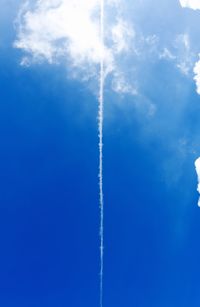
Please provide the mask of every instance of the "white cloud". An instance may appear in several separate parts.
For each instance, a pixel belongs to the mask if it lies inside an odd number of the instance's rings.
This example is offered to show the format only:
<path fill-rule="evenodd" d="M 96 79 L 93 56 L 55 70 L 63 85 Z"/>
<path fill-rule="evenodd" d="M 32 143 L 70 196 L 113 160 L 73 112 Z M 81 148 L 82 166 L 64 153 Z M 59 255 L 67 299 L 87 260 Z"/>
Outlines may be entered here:
<path fill-rule="evenodd" d="M 162 51 L 161 53 L 160 51 L 159 58 L 162 59 L 175 60 L 176 58 L 176 56 L 172 54 L 172 53 L 169 49 L 165 47 Z"/>
<path fill-rule="evenodd" d="M 136 95 L 138 94 L 137 87 L 136 89 L 135 85 L 131 85 L 128 81 L 125 80 L 124 75 L 117 72 L 114 75 L 114 77 L 112 83 L 112 90 L 113 90 L 117 93 L 125 94 Z"/>
<path fill-rule="evenodd" d="M 78 1 L 70 1 L 44 0 L 42 1 L 38 0 L 32 8 L 30 1 L 25 3 L 20 13 L 18 37 L 15 46 L 24 50 L 35 58 L 44 58 L 51 63 L 59 56 L 65 56 L 65 52 L 75 61 L 80 62 L 89 59 L 91 62 L 98 63 L 102 49 L 97 26 L 94 16 L 98 7 L 98 0 Z M 110 55 L 106 54 L 106 60 Z"/>
<path fill-rule="evenodd" d="M 25 54 L 21 61 L 21 65 L 28 66 L 33 62 L 41 62 L 45 60 L 51 63 L 64 62 L 73 69 L 77 69 L 85 72 L 87 76 L 94 75 L 94 71 L 98 67 L 102 53 L 103 52 L 106 70 L 105 74 L 113 72 L 113 78 L 116 73 L 123 75 L 118 66 L 118 57 L 124 52 L 128 52 L 131 40 L 134 38 L 134 32 L 128 23 L 123 20 L 119 14 L 120 0 L 109 0 L 106 7 L 116 11 L 116 17 L 110 21 L 106 28 L 105 37 L 106 44 L 103 46 L 100 39 L 99 26 L 99 14 L 100 0 L 42 0 L 32 1 L 30 0 L 25 2 L 21 9 L 16 25 L 17 29 L 17 38 L 14 44 L 15 47 L 21 49 Z M 132 92 L 132 88 L 125 86 L 116 88 L 119 92 L 124 90 Z"/>
<path fill-rule="evenodd" d="M 132 39 L 133 38 L 135 34 L 133 30 L 134 29 L 131 29 L 127 23 L 121 19 L 119 19 L 117 23 L 113 26 L 111 30 L 112 34 L 113 48 L 116 53 L 120 53 L 123 51 L 128 51 L 130 43 L 130 39 Z"/>
<path fill-rule="evenodd" d="M 196 10 L 200 9 L 200 0 L 180 0 L 180 3 L 183 8 L 190 8 L 194 10 Z"/>
<path fill-rule="evenodd" d="M 174 63 L 176 67 L 183 75 L 188 76 L 189 76 L 192 71 L 194 64 L 194 55 L 191 49 L 190 38 L 187 32 L 176 36 L 175 40 L 174 40 L 172 45 L 169 47 L 164 47 L 161 52 L 160 50 L 158 53 L 159 57 L 159 59 L 174 62 Z"/>
<path fill-rule="evenodd" d="M 197 191 L 198 191 L 200 195 L 200 156 L 195 162 L 195 167 L 197 175 L 198 181 Z M 200 208 L 200 198 L 199 196 L 198 205 Z"/>
<path fill-rule="evenodd" d="M 194 68 L 193 70 L 195 75 L 194 78 L 196 85 L 196 90 L 199 95 L 200 95 L 200 58 L 195 64 Z"/>
<path fill-rule="evenodd" d="M 193 60 L 193 54 L 191 50 L 190 39 L 188 33 L 182 33 L 184 34 L 180 34 L 176 37 L 175 46 L 176 49 L 178 54 L 176 60 L 177 63 L 176 66 L 180 71 L 183 75 L 188 76 L 189 74 L 192 70 L 194 64 Z"/>
<path fill-rule="evenodd" d="M 199 59 L 195 64 L 193 68 L 194 76 L 194 80 L 196 84 L 196 91 L 200 96 L 200 58 Z M 180 3 L 182 7 L 186 7 L 195 10 L 200 9 L 200 0 L 180 0 Z M 185 61 L 181 62 L 178 67 L 182 70 L 181 71 L 187 75 L 190 69 L 191 64 L 191 60 L 189 56 L 187 61 Z M 190 47 L 190 43 L 188 35 L 184 35 L 182 38 L 182 40 L 185 46 L 187 52 L 188 51 L 189 53 Z M 199 56 L 200 57 L 200 53 Z"/>

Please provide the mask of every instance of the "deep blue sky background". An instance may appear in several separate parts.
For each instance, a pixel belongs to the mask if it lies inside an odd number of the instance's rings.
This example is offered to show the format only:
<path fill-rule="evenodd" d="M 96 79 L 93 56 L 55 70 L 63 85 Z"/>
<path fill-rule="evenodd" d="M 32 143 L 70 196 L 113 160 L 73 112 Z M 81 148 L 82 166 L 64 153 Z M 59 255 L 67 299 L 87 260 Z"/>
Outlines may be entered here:
<path fill-rule="evenodd" d="M 18 5 L 17 1 L 3 2 L 0 25 L 0 145 L 0 305 L 4 307 L 49 307 L 53 306 L 90 307 L 99 306 L 99 244 L 98 171 L 97 102 L 95 96 L 84 83 L 66 78 L 66 71 L 59 66 L 37 65 L 27 69 L 19 66 L 21 53 L 11 47 L 16 33 L 13 28 L 13 21 Z M 150 119 L 144 115 L 144 111 L 137 107 L 133 97 L 119 97 L 107 90 L 105 105 L 104 154 L 105 232 L 105 253 L 104 306 L 127 307 L 199 307 L 200 301 L 199 287 L 200 283 L 200 247 L 199 243 L 200 223 L 200 212 L 197 206 L 196 177 L 193 165 L 198 153 L 199 110 L 200 106 L 193 82 L 179 74 L 169 63 L 162 61 L 158 63 L 152 60 L 144 73 L 145 78 L 141 87 L 147 96 L 157 104 L 158 111 L 155 119 Z M 190 151 L 179 149 L 180 139 L 185 138 L 191 147 L 193 135 L 195 140 L 195 145 Z M 181 102 L 184 107 L 184 112 L 180 112 Z"/>

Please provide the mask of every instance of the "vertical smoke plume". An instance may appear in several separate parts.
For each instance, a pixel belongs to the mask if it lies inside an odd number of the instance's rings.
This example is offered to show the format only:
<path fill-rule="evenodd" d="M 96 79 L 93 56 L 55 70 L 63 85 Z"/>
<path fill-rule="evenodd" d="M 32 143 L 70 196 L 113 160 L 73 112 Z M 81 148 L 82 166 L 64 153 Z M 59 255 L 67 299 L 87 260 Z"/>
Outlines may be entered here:
<path fill-rule="evenodd" d="M 99 148 L 99 191 L 100 211 L 100 307 L 103 307 L 103 284 L 104 262 L 104 207 L 103 184 L 103 115 L 104 109 L 103 111 L 104 105 L 104 0 L 101 0 L 100 7 L 100 36 L 102 49 L 101 50 L 100 65 L 100 69 L 99 92 L 99 99 L 98 120 Z"/>
<path fill-rule="evenodd" d="M 62 62 L 67 60 L 67 66 L 70 65 L 69 73 L 74 72 L 72 76 L 76 76 L 88 80 L 96 74 L 96 67 L 99 71 L 98 116 L 98 135 L 99 157 L 99 168 L 98 173 L 100 217 L 100 230 L 99 228 L 100 241 L 100 307 L 103 307 L 103 290 L 104 268 L 104 206 L 103 183 L 103 126 L 104 104 L 104 87 L 106 75 L 110 74 L 112 81 L 112 89 L 119 93 L 127 93 L 135 95 L 135 89 L 127 82 L 119 60 L 121 55 L 129 50 L 129 43 L 134 34 L 127 22 L 123 19 L 119 10 L 119 6 L 120 0 L 107 0 L 107 7 L 112 9 L 109 21 L 109 26 L 107 30 L 107 37 L 108 45 L 103 44 L 105 43 L 104 22 L 105 0 L 48 0 L 44 1 L 38 0 L 23 0 L 21 8 L 16 23 L 17 33 L 17 37 L 13 45 L 17 48 L 23 50 L 24 54 L 20 65 L 29 66 L 33 63 L 41 63 L 46 60 L 49 64 Z M 96 15 L 98 9 L 99 16 Z"/>

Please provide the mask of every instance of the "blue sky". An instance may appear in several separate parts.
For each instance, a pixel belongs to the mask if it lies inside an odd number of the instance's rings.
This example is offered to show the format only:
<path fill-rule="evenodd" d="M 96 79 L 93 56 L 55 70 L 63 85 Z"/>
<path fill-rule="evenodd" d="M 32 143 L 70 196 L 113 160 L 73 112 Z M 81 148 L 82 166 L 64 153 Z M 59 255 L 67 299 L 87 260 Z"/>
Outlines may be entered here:
<path fill-rule="evenodd" d="M 199 243 L 200 219 L 198 206 L 197 179 L 194 163 L 200 154 L 199 129 L 200 98 L 193 70 L 199 59 L 200 46 L 199 39 L 199 26 L 200 11 L 181 7 L 180 1 L 145 1 L 127 1 L 106 7 L 106 25 L 113 36 L 106 36 L 107 52 L 105 56 L 108 68 L 105 86 L 104 139 L 105 252 L 104 283 L 104 306 L 149 307 L 198 307 L 200 302 L 199 289 L 200 268 L 199 263 L 200 252 Z M 70 31 L 58 35 L 56 25 L 57 15 L 55 15 L 55 37 L 50 36 L 47 28 L 44 36 L 40 36 L 42 28 L 29 28 L 23 18 L 27 11 L 34 13 L 37 23 L 48 22 L 46 11 L 42 7 L 42 21 L 31 3 L 15 22 L 22 5 L 17 1 L 2 1 L 0 17 L 0 128 L 1 134 L 0 169 L 0 305 L 6 307 L 49 307 L 53 306 L 90 307 L 99 306 L 99 221 L 97 95 L 98 91 L 98 40 L 91 36 L 95 46 L 79 45 Z M 37 39 L 36 43 L 46 43 L 37 51 L 29 37 Z M 67 6 L 68 1 L 60 1 Z"/>

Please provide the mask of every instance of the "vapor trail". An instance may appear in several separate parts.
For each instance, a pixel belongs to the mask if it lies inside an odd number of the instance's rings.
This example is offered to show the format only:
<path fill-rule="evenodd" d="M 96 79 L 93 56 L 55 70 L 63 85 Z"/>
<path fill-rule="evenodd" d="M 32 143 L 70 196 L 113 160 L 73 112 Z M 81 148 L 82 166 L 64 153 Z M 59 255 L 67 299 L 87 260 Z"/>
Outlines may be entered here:
<path fill-rule="evenodd" d="M 102 50 L 101 48 L 100 68 L 99 91 L 99 97 L 98 120 L 98 125 L 99 145 L 99 191 L 100 213 L 100 307 L 103 307 L 103 284 L 104 262 L 104 207 L 103 184 L 103 123 L 104 101 L 104 0 L 99 0 L 101 1 L 100 6 L 100 35 Z"/>

